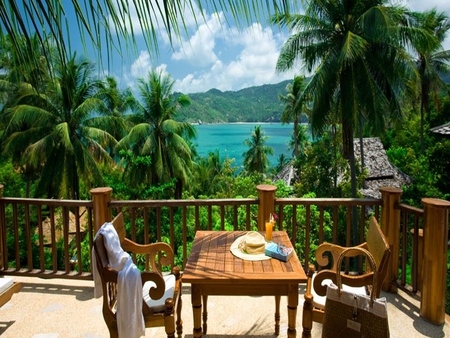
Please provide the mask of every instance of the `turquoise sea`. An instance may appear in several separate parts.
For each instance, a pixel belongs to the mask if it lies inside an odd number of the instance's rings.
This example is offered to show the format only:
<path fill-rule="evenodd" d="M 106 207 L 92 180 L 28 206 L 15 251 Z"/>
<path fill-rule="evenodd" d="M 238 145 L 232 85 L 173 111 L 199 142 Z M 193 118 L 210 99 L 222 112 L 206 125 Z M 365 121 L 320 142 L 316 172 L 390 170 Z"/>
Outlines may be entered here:
<path fill-rule="evenodd" d="M 197 150 L 200 156 L 205 157 L 212 151 L 219 150 L 222 159 L 226 157 L 236 159 L 235 164 L 241 168 L 243 160 L 243 153 L 247 151 L 248 147 L 244 143 L 245 140 L 251 138 L 251 134 L 254 130 L 256 126 L 260 125 L 261 129 L 268 138 L 266 144 L 274 149 L 274 155 L 269 157 L 270 166 L 272 167 L 276 165 L 278 161 L 279 155 L 283 153 L 287 158 L 291 158 L 291 150 L 288 150 L 288 145 L 293 129 L 293 124 L 269 123 L 238 123 L 234 124 L 208 124 L 196 125 L 197 133 L 197 138 L 194 142 L 197 146 Z"/>

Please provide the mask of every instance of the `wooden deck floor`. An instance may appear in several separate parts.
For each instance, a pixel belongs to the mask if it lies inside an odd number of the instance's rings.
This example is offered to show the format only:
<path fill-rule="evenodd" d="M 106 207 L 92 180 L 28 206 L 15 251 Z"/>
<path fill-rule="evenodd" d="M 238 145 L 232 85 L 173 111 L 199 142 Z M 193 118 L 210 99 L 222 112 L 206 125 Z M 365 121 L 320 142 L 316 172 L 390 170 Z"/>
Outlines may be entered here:
<path fill-rule="evenodd" d="M 0 309 L 0 334 L 2 338 L 108 338 L 109 334 L 101 314 L 101 299 L 93 298 L 93 282 L 55 279 L 49 280 L 18 277 L 14 279 L 23 283 L 21 292 L 13 296 L 11 300 Z M 216 338 L 253 337 L 275 337 L 273 333 L 274 313 L 274 297 L 210 297 L 208 303 L 208 337 Z M 419 317 L 419 302 L 401 292 L 397 294 L 382 294 L 387 297 L 388 302 L 391 337 L 396 338 L 434 337 L 450 337 L 450 325 L 447 321 L 443 326 L 432 325 Z M 192 338 L 192 310 L 190 300 L 190 287 L 185 285 L 183 295 L 183 305 L 184 337 Z M 286 337 L 287 321 L 286 300 L 283 296 L 281 307 L 281 331 L 279 337 Z M 165 337 L 164 329 L 146 329 L 146 337 Z M 301 295 L 297 320 L 297 337 L 301 337 L 301 308 L 303 300 Z M 321 325 L 314 323 L 313 337 L 321 337 Z M 301 288 L 300 294 L 304 294 Z"/>

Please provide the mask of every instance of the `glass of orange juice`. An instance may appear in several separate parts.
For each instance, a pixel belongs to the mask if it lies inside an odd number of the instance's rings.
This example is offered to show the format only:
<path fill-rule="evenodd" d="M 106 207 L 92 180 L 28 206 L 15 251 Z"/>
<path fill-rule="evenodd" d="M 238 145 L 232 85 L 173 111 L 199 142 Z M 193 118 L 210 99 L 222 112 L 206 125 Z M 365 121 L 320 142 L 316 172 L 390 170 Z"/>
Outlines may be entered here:
<path fill-rule="evenodd" d="M 272 239 L 272 235 L 273 227 L 274 223 L 269 221 L 267 222 L 265 222 L 265 227 L 266 231 L 265 236 L 268 241 L 271 241 Z"/>

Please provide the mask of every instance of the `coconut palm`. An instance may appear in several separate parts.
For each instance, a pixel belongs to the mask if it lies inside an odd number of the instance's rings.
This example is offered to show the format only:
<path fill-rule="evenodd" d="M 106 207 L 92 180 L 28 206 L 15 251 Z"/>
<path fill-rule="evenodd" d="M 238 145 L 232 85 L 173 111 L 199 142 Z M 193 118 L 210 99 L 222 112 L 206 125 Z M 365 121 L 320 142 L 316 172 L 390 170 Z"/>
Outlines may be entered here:
<path fill-rule="evenodd" d="M 99 81 L 92 76 L 94 68 L 90 62 L 77 59 L 75 55 L 66 62 L 60 62 L 55 65 L 55 75 L 52 81 L 46 85 L 45 90 L 39 90 L 30 85 L 24 85 L 19 88 L 16 103 L 5 111 L 6 124 L 3 147 L 4 153 L 15 153 L 24 149 L 24 160 L 27 165 L 40 170 L 40 179 L 35 193 L 38 197 L 79 199 L 80 195 L 80 181 L 84 181 L 86 188 L 96 185 L 101 185 L 103 181 L 98 164 L 113 161 L 101 144 L 114 144 L 114 139 L 106 130 L 110 129 L 109 121 L 103 118 L 103 101 L 95 96 L 99 87 Z"/>
<path fill-rule="evenodd" d="M 306 103 L 302 98 L 303 92 L 306 86 L 305 82 L 305 78 L 302 76 L 296 76 L 292 83 L 287 84 L 286 89 L 287 94 L 285 95 L 280 94 L 279 98 L 285 105 L 281 118 L 282 123 L 290 123 L 292 120 L 294 125 L 293 131 L 293 135 L 299 135 L 299 130 L 298 126 L 302 113 L 305 113 L 307 109 Z M 293 156 L 296 157 L 299 155 L 299 146 L 297 137 L 293 137 L 294 144 L 293 145 Z"/>
<path fill-rule="evenodd" d="M 293 68 L 297 61 L 303 61 L 306 71 L 314 73 L 304 91 L 303 100 L 312 96 L 313 103 L 311 108 L 310 119 L 313 136 L 320 136 L 331 123 L 334 113 L 338 114 L 342 132 L 343 156 L 348 159 L 351 173 L 351 197 L 357 197 L 356 169 L 354 151 L 354 132 L 362 114 L 370 124 L 371 130 L 375 133 L 379 133 L 385 129 L 387 121 L 399 120 L 401 110 L 400 102 L 401 90 L 407 87 L 407 80 L 414 69 L 409 56 L 401 44 L 402 40 L 400 33 L 405 34 L 399 25 L 405 14 L 402 8 L 395 6 L 387 6 L 387 0 L 350 1 L 338 0 L 336 1 L 305 1 L 305 13 L 293 15 L 286 14 L 273 18 L 276 23 L 292 28 L 293 32 L 283 46 L 277 64 L 277 70 L 282 71 Z M 355 211 L 353 215 L 353 242 L 358 244 L 357 216 Z"/>
<path fill-rule="evenodd" d="M 420 109 L 421 125 L 420 129 L 421 141 L 421 153 L 425 154 L 424 135 L 424 129 L 425 117 L 429 112 L 429 106 L 431 97 L 436 103 L 442 91 L 448 91 L 446 83 L 442 80 L 441 75 L 450 74 L 450 50 L 444 50 L 442 44 L 446 36 L 450 29 L 450 21 L 448 16 L 443 12 L 438 13 L 435 9 L 421 13 L 411 13 L 412 20 L 407 21 L 412 24 L 412 26 L 427 30 L 436 38 L 428 41 L 428 43 L 423 43 L 413 40 L 412 44 L 417 53 L 417 58 L 416 62 L 418 71 L 420 75 L 419 95 L 420 99 Z"/>
<path fill-rule="evenodd" d="M 132 111 L 138 107 L 138 103 L 130 89 L 128 87 L 124 90 L 120 89 L 115 78 L 108 75 L 100 84 L 100 87 L 97 96 L 105 102 L 104 108 L 105 110 L 105 118 L 109 119 L 109 123 L 113 125 L 111 132 L 115 140 L 120 140 L 127 134 L 131 127 L 131 123 L 127 123 L 127 117 Z M 106 145 L 111 154 L 115 145 Z"/>
<path fill-rule="evenodd" d="M 22 88 L 31 87 L 39 91 L 44 91 L 50 79 L 47 70 L 43 65 L 45 62 L 41 56 L 37 62 L 32 64 L 26 65 L 18 62 L 19 57 L 11 47 L 12 41 L 8 39 L 2 42 L 0 53 L 0 101 L 2 107 L 0 113 L 0 148 L 2 148 L 1 144 L 5 141 L 3 132 L 9 122 L 7 111 L 17 103 Z M 11 159 L 16 170 L 24 175 L 27 181 L 26 196 L 30 197 L 32 179 L 36 178 L 38 172 L 38 168 L 34 168 L 30 165 L 24 162 L 24 152 L 27 144 L 23 144 L 14 152 L 5 154 Z M 42 51 L 40 42 L 36 35 L 33 35 L 28 42 L 24 37 L 17 42 L 21 47 L 21 52 L 33 55 L 32 51 Z M 42 55 L 40 52 L 35 55 Z"/>
<path fill-rule="evenodd" d="M 192 175 L 193 158 L 188 141 L 197 135 L 195 129 L 190 123 L 178 122 L 174 119 L 178 109 L 190 103 L 189 97 L 182 95 L 175 100 L 171 96 L 174 82 L 170 76 L 154 70 L 149 72 L 147 80 L 139 79 L 139 90 L 142 101 L 138 112 L 129 118 L 134 125 L 126 136 L 116 145 L 116 151 L 125 150 L 131 150 L 135 156 L 150 156 L 151 163 L 148 168 L 150 184 L 156 185 L 170 182 L 176 179 L 175 197 L 180 199 L 184 184 L 185 186 Z"/>
<path fill-rule="evenodd" d="M 265 145 L 265 143 L 268 138 L 261 130 L 261 126 L 256 126 L 254 130 L 251 135 L 251 138 L 244 141 L 244 144 L 250 148 L 247 151 L 243 153 L 244 161 L 244 166 L 245 170 L 249 173 L 255 173 L 263 174 L 267 173 L 269 165 L 268 155 L 273 155 L 273 148 Z"/>
<path fill-rule="evenodd" d="M 303 61 L 307 71 L 314 73 L 304 92 L 303 99 L 310 95 L 313 99 L 310 119 L 313 136 L 321 135 L 330 123 L 334 111 L 338 112 L 342 130 L 344 155 L 349 161 L 352 174 L 352 195 L 356 197 L 356 178 L 353 139 L 354 131 L 362 113 L 374 131 L 379 131 L 385 128 L 387 120 L 398 118 L 401 110 L 399 100 L 400 90 L 406 86 L 405 74 L 412 71 L 407 54 L 400 44 L 400 38 L 397 34 L 402 12 L 401 7 L 386 7 L 387 1 L 381 0 L 359 1 L 348 2 L 340 0 L 331 2 L 307 1 L 305 14 L 278 16 L 273 21 L 293 28 L 293 33 L 283 46 L 277 64 L 277 70 L 282 71 L 290 69 L 295 66 L 297 60 Z"/>

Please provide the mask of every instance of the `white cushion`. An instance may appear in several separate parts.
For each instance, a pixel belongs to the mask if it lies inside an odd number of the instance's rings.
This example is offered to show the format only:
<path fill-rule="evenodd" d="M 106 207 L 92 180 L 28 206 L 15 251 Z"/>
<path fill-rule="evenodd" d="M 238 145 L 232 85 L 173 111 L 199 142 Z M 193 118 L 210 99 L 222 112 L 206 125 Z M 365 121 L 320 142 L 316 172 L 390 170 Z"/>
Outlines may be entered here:
<path fill-rule="evenodd" d="M 13 285 L 13 279 L 11 278 L 2 278 L 4 277 L 0 278 L 0 293 L 2 293 L 7 290 L 7 289 Z"/>
<path fill-rule="evenodd" d="M 149 281 L 144 284 L 143 289 L 143 296 L 144 300 L 151 309 L 155 312 L 159 312 L 164 311 L 165 307 L 165 302 L 167 298 L 173 298 L 174 294 L 175 285 L 176 279 L 175 275 L 171 274 L 162 276 L 165 282 L 165 291 L 164 296 L 157 300 L 150 299 L 149 291 L 151 287 L 156 287 L 156 285 L 153 281 Z"/>
<path fill-rule="evenodd" d="M 313 288 L 314 282 L 317 272 L 313 273 L 312 282 L 311 292 L 313 296 L 313 306 L 314 306 L 321 309 L 325 309 L 326 296 L 321 296 L 317 294 Z M 354 294 L 365 295 L 367 294 L 366 289 L 364 286 L 360 287 L 353 287 L 343 284 L 342 289 Z M 333 280 L 329 279 L 326 279 L 322 281 L 322 285 L 326 285 L 327 286 L 331 284 Z"/>

